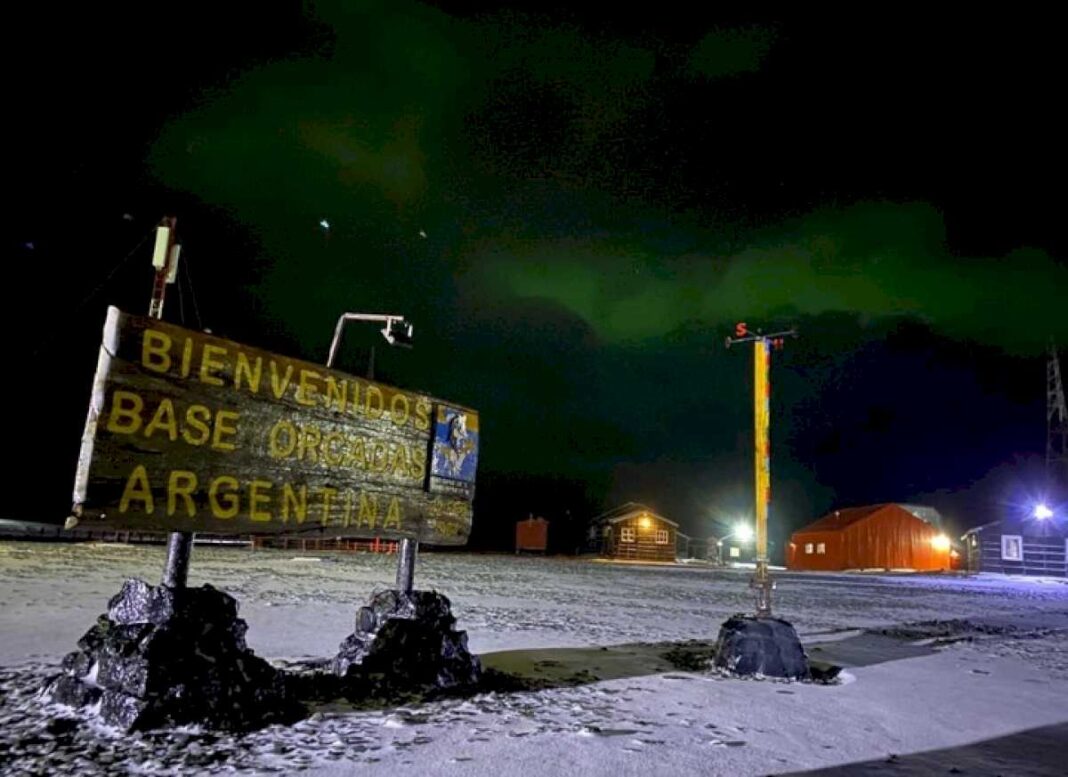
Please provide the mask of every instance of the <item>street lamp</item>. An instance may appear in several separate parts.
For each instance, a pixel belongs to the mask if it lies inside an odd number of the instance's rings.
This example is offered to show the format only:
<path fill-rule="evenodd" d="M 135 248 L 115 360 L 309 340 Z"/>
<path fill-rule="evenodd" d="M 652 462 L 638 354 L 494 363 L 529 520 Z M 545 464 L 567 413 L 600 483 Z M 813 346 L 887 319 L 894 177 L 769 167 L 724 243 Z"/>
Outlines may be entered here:
<path fill-rule="evenodd" d="M 388 314 L 344 313 L 338 318 L 326 363 L 327 368 L 333 367 L 345 323 L 352 321 L 383 322 L 383 328 L 379 331 L 390 345 L 410 348 L 412 344 L 413 326 L 402 315 Z M 403 538 L 400 545 L 396 581 L 397 589 L 404 593 L 410 593 L 414 585 L 414 568 L 419 542 L 410 538 Z"/>
<path fill-rule="evenodd" d="M 723 545 L 725 540 L 736 537 L 740 540 L 742 544 L 746 544 L 752 540 L 753 536 L 753 528 L 746 524 L 739 523 L 735 529 L 717 540 L 718 561 L 719 565 L 723 566 Z"/>
<path fill-rule="evenodd" d="M 344 313 L 339 317 L 331 344 L 326 365 L 332 367 L 336 357 L 345 323 L 351 321 L 382 322 L 384 325 L 380 332 L 391 346 L 412 347 L 413 327 L 402 315 L 388 314 Z"/>
<path fill-rule="evenodd" d="M 1044 503 L 1039 503 L 1034 508 L 1032 514 L 1035 519 L 1040 520 L 1046 520 L 1052 518 L 1054 514 L 1053 510 L 1049 506 Z"/>

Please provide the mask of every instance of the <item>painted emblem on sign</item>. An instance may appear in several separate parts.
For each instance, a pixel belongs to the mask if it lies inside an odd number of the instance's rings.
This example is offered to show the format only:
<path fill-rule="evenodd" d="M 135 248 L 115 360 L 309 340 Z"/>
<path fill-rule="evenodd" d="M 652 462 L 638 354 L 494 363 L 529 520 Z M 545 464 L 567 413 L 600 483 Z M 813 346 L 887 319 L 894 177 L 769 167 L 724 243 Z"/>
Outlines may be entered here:
<path fill-rule="evenodd" d="M 474 483 L 477 464 L 478 436 L 478 416 L 460 410 L 439 405 L 436 413 L 434 436 L 433 457 L 431 471 L 432 476 Z"/>

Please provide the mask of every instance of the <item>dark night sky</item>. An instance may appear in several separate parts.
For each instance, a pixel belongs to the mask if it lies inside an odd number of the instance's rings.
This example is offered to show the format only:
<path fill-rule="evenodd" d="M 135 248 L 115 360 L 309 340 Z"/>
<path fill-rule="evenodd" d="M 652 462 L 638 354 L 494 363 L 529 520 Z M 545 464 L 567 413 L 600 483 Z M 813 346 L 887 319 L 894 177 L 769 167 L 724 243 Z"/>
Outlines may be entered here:
<path fill-rule="evenodd" d="M 7 13 L 7 266 L 9 359 L 27 372 L 7 383 L 20 455 L 11 510 L 20 516 L 57 520 L 64 515 L 105 305 L 141 312 L 150 293 L 149 242 L 130 254 L 164 212 L 178 215 L 186 273 L 168 300 L 168 319 L 322 362 L 335 319 L 344 310 L 403 312 L 417 325 L 415 350 L 377 353 L 378 378 L 466 403 L 482 412 L 483 452 L 475 540 L 489 545 L 527 511 L 582 514 L 629 498 L 653 505 L 698 535 L 751 509 L 750 359 L 721 345 L 735 321 L 802 329 L 773 366 L 773 519 L 783 531 L 837 505 L 919 499 L 941 507 L 958 529 L 990 519 L 1038 488 L 1045 427 L 1043 346 L 1050 335 L 1068 342 L 1068 253 L 1063 226 L 1065 171 L 1062 34 L 1049 20 L 995 16 L 946 20 L 900 13 L 835 19 L 713 16 L 663 4 L 628 14 L 518 6 L 352 2 L 282 6 L 235 3 L 64 12 L 32 5 Z M 342 366 L 360 372 L 375 334 L 352 331 Z"/>

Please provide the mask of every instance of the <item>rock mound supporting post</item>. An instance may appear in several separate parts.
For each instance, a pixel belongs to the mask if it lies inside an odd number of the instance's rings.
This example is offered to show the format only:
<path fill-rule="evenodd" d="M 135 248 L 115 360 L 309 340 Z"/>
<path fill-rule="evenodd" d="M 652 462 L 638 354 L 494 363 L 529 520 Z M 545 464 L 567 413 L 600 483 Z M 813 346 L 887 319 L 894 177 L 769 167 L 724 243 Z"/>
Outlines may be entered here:
<path fill-rule="evenodd" d="M 104 722 L 132 731 L 171 725 L 201 724 L 214 729 L 247 730 L 299 718 L 304 710 L 287 689 L 284 674 L 253 653 L 244 642 L 248 624 L 237 616 L 237 602 L 233 597 L 207 584 L 199 588 L 154 587 L 140 580 L 127 579 L 118 595 L 109 600 L 109 609 L 79 641 L 79 650 L 67 655 L 62 664 L 64 672 L 49 683 L 46 691 L 53 701 L 78 707 L 97 705 Z"/>
<path fill-rule="evenodd" d="M 811 675 L 808 660 L 795 629 L 788 621 L 778 618 L 735 615 L 722 624 L 718 638 L 715 665 L 742 676 L 760 675 L 768 677 L 799 679 L 809 679 Z"/>
<path fill-rule="evenodd" d="M 438 592 L 385 590 L 373 595 L 369 604 L 357 612 L 354 632 L 344 640 L 333 663 L 334 672 L 341 680 L 346 694 L 352 698 L 454 690 L 477 685 L 481 676 L 481 662 L 468 650 L 466 632 L 454 630 L 455 621 L 448 598 Z"/>

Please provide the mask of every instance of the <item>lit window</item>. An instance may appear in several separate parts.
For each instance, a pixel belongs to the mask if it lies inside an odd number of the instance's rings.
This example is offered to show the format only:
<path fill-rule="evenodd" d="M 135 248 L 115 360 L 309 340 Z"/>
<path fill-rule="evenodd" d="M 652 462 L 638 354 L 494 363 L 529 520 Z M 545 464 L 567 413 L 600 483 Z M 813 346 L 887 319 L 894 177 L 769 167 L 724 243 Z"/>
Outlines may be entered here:
<path fill-rule="evenodd" d="M 825 543 L 822 542 L 817 544 L 816 549 L 816 554 L 826 554 L 826 548 Z"/>
<path fill-rule="evenodd" d="M 732 546 L 730 549 L 730 557 L 735 558 L 740 557 L 740 548 Z"/>
<path fill-rule="evenodd" d="M 1003 535 L 1001 539 L 1002 541 L 1002 560 L 1023 561 L 1022 537 L 1018 535 Z"/>
<path fill-rule="evenodd" d="M 668 544 L 669 540 L 669 532 L 666 530 L 657 530 L 655 540 L 657 544 Z"/>
<path fill-rule="evenodd" d="M 813 553 L 814 549 L 813 543 L 806 543 L 805 546 L 805 554 L 811 555 Z"/>
<path fill-rule="evenodd" d="M 625 527 L 621 529 L 621 542 L 626 543 L 631 543 L 635 542 L 635 529 L 632 527 Z"/>

